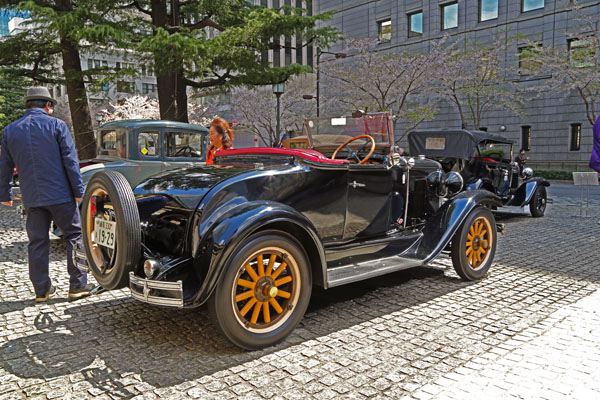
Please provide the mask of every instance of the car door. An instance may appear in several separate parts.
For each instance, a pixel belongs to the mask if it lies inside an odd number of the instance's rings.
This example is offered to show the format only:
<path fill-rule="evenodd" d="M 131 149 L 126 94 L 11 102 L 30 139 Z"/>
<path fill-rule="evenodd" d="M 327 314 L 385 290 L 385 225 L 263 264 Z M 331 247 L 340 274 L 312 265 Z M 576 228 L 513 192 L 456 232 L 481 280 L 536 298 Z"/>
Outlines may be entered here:
<path fill-rule="evenodd" d="M 389 229 L 391 224 L 393 197 L 393 176 L 392 169 L 383 164 L 369 165 L 361 165 L 353 164 L 349 166 L 348 181 L 347 203 L 344 233 L 344 240 L 361 239 L 385 234 Z"/>
<path fill-rule="evenodd" d="M 186 167 L 190 167 L 206 161 L 207 137 L 206 133 L 169 128 L 165 128 L 163 133 L 164 153 L 163 170 Z"/>

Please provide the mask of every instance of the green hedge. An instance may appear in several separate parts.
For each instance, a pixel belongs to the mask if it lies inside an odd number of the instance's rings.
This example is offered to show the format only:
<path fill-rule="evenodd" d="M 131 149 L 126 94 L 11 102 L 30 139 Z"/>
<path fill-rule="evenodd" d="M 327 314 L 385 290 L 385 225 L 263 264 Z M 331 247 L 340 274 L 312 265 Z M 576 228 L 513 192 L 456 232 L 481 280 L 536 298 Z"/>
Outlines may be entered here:
<path fill-rule="evenodd" d="M 572 180 L 572 171 L 559 170 L 547 169 L 534 169 L 534 176 L 541 177 L 552 180 Z"/>

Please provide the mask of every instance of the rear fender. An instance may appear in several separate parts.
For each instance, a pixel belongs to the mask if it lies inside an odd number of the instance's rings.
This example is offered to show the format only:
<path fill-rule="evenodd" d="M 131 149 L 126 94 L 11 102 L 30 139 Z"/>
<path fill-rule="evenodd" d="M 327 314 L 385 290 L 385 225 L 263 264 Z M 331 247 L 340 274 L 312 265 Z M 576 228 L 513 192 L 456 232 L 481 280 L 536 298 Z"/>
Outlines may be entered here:
<path fill-rule="evenodd" d="M 237 247 L 250 235 L 261 230 L 274 229 L 281 230 L 297 239 L 304 248 L 309 258 L 316 283 L 322 282 L 324 278 L 326 265 L 324 251 L 319 237 L 312 223 L 304 216 L 292 208 L 280 203 L 268 201 L 242 202 L 233 201 L 223 206 L 211 213 L 211 217 L 204 220 L 193 228 L 192 239 L 194 262 L 194 267 L 198 276 L 202 279 L 201 287 L 192 300 L 193 305 L 199 305 L 205 302 L 211 295 L 225 266 Z"/>
<path fill-rule="evenodd" d="M 521 183 L 521 184 L 517 189 L 513 197 L 506 205 L 513 206 L 523 207 L 528 204 L 529 204 L 538 186 L 550 186 L 549 182 L 547 182 L 544 178 L 538 177 L 533 177 Z"/>
<path fill-rule="evenodd" d="M 438 256 L 441 252 L 450 242 L 458 229 L 473 209 L 479 206 L 502 206 L 501 200 L 497 195 L 485 190 L 473 190 L 463 192 L 444 203 L 440 208 L 426 223 L 422 231 L 422 236 L 417 245 L 413 247 L 404 255 L 422 260 L 425 265 Z"/>

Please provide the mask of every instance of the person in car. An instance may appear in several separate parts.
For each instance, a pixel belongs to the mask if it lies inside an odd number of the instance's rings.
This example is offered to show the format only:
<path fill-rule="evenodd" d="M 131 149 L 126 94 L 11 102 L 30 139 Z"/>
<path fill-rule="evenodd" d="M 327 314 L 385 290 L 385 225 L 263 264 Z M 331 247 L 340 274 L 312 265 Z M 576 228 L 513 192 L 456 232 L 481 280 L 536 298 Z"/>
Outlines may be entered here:
<path fill-rule="evenodd" d="M 530 158 L 525 156 L 525 149 L 521 148 L 518 155 L 516 156 L 514 160 L 517 164 L 519 168 L 519 172 L 521 176 L 526 163 L 526 161 Z"/>
<path fill-rule="evenodd" d="M 209 134 L 210 143 L 207 156 L 206 164 L 213 164 L 214 162 L 215 153 L 219 150 L 223 149 L 225 150 L 233 148 L 233 135 L 234 133 L 227 121 L 222 118 L 216 118 L 210 123 Z"/>

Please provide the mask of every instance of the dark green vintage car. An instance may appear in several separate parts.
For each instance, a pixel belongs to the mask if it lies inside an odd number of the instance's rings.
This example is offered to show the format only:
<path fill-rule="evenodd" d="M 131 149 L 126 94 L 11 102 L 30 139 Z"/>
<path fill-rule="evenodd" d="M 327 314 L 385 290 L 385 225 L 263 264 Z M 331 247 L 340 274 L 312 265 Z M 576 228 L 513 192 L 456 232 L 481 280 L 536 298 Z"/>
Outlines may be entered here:
<path fill-rule="evenodd" d="M 85 186 L 94 173 L 103 170 L 111 170 L 119 172 L 126 178 L 132 188 L 146 178 L 159 172 L 182 167 L 193 166 L 206 161 L 206 150 L 208 142 L 208 129 L 202 126 L 177 122 L 161 120 L 121 120 L 102 125 L 97 131 L 97 157 L 92 160 L 81 161 L 81 173 Z"/>
<path fill-rule="evenodd" d="M 93 159 L 80 161 L 80 165 L 83 182 L 86 187 L 93 174 L 99 171 L 115 171 L 121 173 L 132 188 L 145 179 L 157 173 L 171 169 L 194 166 L 205 163 L 208 140 L 208 129 L 203 126 L 164 120 L 121 120 L 104 124 L 98 129 L 96 137 L 97 157 Z M 54 235 L 61 237 L 63 233 L 53 224 L 52 231 Z"/>

